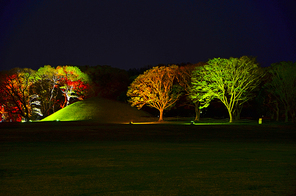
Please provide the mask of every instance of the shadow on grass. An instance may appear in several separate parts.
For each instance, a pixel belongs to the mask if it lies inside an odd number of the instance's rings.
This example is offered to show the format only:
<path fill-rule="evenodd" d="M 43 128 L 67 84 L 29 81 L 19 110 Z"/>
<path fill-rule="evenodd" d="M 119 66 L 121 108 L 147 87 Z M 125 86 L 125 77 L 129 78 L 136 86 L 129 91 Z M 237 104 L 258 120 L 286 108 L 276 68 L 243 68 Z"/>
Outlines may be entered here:
<path fill-rule="evenodd" d="M 296 184 L 296 133 L 295 126 L 278 124 L 267 124 L 259 125 L 254 122 L 216 125 L 208 124 L 191 125 L 188 121 L 172 121 L 155 124 L 104 124 L 91 121 L 69 122 L 9 123 L 0 124 L 0 195 L 286 195 L 294 191 Z"/>

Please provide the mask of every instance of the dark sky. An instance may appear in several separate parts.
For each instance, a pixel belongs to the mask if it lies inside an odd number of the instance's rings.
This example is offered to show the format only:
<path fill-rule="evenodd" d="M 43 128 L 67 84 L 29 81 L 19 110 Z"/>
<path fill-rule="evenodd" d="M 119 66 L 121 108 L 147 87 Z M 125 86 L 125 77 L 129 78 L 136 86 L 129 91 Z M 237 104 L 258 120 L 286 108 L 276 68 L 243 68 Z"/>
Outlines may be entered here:
<path fill-rule="evenodd" d="M 103 0 L 6 0 L 1 4 L 0 33 L 0 70 L 9 69 L 16 67 L 28 67 L 36 70 L 40 67 L 49 64 L 53 66 L 62 65 L 108 65 L 125 69 L 142 67 L 148 65 L 167 64 L 187 62 L 195 63 L 217 57 L 227 58 L 232 57 L 239 57 L 245 55 L 258 56 L 257 60 L 263 65 L 267 66 L 274 62 L 285 61 L 296 61 L 296 1 L 292 0 L 194 0 Z"/>

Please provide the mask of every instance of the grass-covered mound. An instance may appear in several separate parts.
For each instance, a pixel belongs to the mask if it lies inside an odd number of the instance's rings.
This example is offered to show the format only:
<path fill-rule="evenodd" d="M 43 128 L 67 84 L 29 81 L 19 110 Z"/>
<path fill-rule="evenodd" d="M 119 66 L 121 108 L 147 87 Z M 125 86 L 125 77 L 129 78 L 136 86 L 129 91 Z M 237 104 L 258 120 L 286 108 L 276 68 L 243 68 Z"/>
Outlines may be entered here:
<path fill-rule="evenodd" d="M 93 120 L 97 122 L 106 123 L 128 123 L 132 121 L 137 122 L 147 121 L 148 117 L 150 117 L 150 114 L 132 107 L 127 104 L 115 101 L 101 98 L 92 98 L 85 100 L 74 103 L 66 107 L 43 119 L 42 121 L 74 121 L 89 120 Z"/>

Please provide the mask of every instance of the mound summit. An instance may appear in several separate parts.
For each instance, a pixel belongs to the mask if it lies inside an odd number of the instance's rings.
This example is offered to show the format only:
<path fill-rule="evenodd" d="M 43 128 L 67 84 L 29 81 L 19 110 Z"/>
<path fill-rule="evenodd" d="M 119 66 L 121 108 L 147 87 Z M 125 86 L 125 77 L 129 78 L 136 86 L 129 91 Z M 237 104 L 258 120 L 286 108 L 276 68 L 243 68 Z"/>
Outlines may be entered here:
<path fill-rule="evenodd" d="M 91 120 L 102 123 L 128 123 L 132 121 L 135 122 L 140 122 L 147 121 L 151 115 L 145 112 L 132 107 L 128 104 L 116 101 L 96 97 L 76 102 L 62 109 L 43 119 L 42 121 L 57 121 L 55 120 L 64 121 L 74 121 Z"/>

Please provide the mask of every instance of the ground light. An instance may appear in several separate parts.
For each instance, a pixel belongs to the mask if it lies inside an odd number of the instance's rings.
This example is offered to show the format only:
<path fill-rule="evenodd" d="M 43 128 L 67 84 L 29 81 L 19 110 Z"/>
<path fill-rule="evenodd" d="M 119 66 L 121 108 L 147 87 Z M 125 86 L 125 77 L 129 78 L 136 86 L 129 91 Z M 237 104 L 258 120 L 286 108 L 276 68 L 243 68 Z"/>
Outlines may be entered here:
<path fill-rule="evenodd" d="M 200 123 L 202 122 L 195 123 L 194 121 L 186 122 L 182 122 L 178 121 L 178 122 L 167 121 L 157 122 L 159 121 L 141 122 L 135 122 L 129 121 L 131 122 L 126 122 L 121 124 L 127 124 L 140 125 L 157 124 L 162 124 L 166 125 L 164 124 L 177 125 L 188 125 L 193 126 L 210 125 L 233 125 L 236 123 L 230 123 L 226 122 L 222 123 Z"/>

